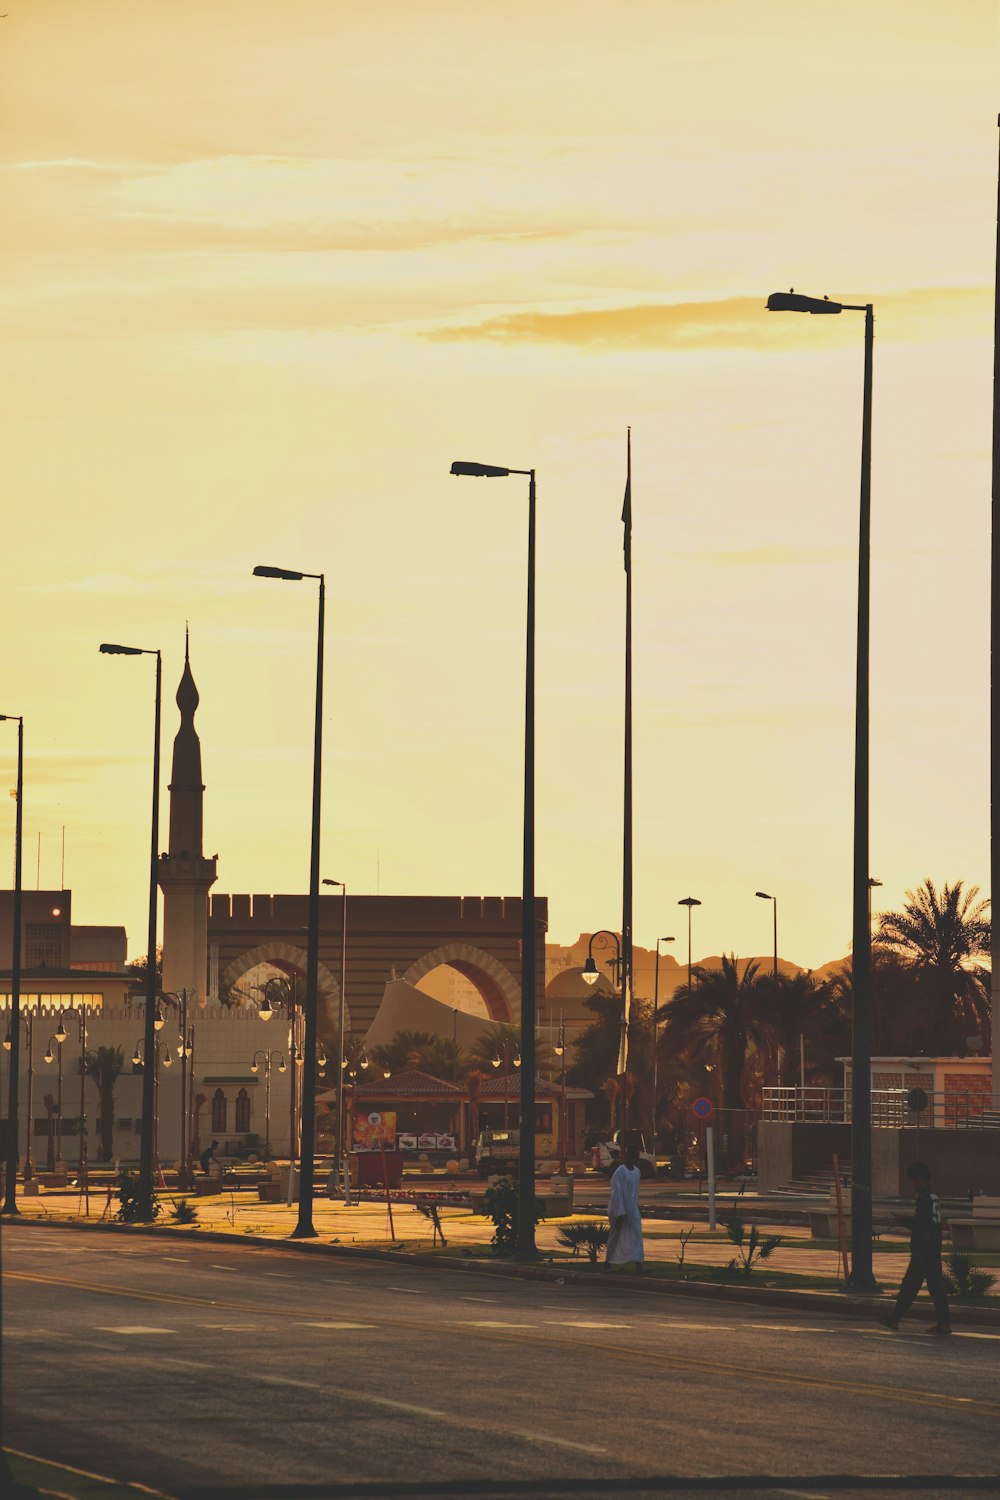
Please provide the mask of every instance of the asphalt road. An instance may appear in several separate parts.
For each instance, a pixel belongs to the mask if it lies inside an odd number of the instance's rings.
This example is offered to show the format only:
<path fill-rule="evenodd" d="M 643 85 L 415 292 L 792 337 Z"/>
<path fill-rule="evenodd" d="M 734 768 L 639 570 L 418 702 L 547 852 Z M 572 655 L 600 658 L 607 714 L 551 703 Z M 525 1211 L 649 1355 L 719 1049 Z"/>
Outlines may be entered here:
<path fill-rule="evenodd" d="M 611 1277 L 599 1287 L 578 1287 L 229 1245 L 119 1237 L 12 1225 L 3 1230 L 4 1442 L 14 1448 L 162 1490 L 182 1500 L 319 1500 L 328 1496 L 493 1496 L 497 1497 L 710 1495 L 722 1497 L 957 1496 L 1000 1491 L 1000 1333 L 964 1332 L 948 1340 L 890 1333 L 868 1323 L 631 1293 Z"/>

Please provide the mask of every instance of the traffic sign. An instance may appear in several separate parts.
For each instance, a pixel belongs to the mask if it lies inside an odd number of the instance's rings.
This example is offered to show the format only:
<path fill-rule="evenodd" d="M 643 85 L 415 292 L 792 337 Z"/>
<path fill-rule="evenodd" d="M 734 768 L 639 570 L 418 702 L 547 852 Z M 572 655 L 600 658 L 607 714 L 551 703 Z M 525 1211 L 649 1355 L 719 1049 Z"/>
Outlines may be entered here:
<path fill-rule="evenodd" d="M 707 1120 L 712 1115 L 713 1109 L 713 1104 L 707 1097 L 701 1096 L 693 1102 L 692 1109 L 695 1115 L 702 1120 Z"/>

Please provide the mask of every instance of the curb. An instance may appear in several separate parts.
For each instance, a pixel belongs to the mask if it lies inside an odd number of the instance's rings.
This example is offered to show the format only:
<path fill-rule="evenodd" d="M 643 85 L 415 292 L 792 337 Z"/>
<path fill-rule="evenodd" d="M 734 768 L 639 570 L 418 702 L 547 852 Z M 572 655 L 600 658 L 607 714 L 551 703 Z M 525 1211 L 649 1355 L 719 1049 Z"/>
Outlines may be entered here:
<path fill-rule="evenodd" d="M 840 1292 L 780 1289 L 694 1281 L 671 1281 L 593 1270 L 576 1270 L 565 1264 L 522 1264 L 454 1256 L 420 1256 L 413 1253 L 333 1244 L 313 1240 L 275 1239 L 263 1236 L 231 1234 L 223 1231 L 124 1224 L 109 1222 L 71 1222 L 35 1217 L 3 1221 L 4 1227 L 16 1224 L 98 1233 L 178 1238 L 312 1255 L 390 1262 L 418 1268 L 481 1273 L 500 1277 L 578 1285 L 601 1285 L 637 1295 L 668 1295 L 869 1319 L 877 1322 L 891 1306 L 887 1298 L 849 1296 Z M 1000 1329 L 1000 1308 L 952 1305 L 952 1324 Z M 914 1309 L 918 1317 L 926 1312 L 929 1322 L 933 1310 L 920 1305 Z"/>

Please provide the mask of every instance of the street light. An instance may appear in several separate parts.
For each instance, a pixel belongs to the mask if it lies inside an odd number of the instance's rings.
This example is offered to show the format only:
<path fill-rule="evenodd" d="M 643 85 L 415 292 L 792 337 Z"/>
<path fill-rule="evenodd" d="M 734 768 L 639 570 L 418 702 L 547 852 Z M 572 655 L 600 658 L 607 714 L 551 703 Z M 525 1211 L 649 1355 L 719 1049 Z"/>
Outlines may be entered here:
<path fill-rule="evenodd" d="M 32 1103 L 34 1067 L 33 1062 L 33 1013 L 29 1010 L 19 1014 L 18 1023 L 10 1022 L 2 1047 L 11 1054 L 9 1073 L 9 1089 L 12 1085 L 14 1060 L 18 1054 L 19 1026 L 23 1020 L 26 1032 L 28 1065 L 27 1074 L 27 1137 L 24 1160 L 23 1180 L 26 1184 L 33 1176 L 32 1145 Z"/>
<path fill-rule="evenodd" d="M 872 895 L 873 889 L 882 887 L 882 882 L 875 878 L 869 876 L 868 883 L 868 914 L 869 928 L 871 927 L 872 915 Z"/>
<path fill-rule="evenodd" d="M 534 469 L 524 470 L 456 460 L 450 470 L 456 476 L 488 477 L 527 476 L 529 481 L 526 624 L 522 904 L 521 969 L 521 1044 L 523 1064 L 520 1094 L 520 1129 L 517 1249 L 521 1256 L 535 1255 L 536 999 L 536 932 L 534 874 L 535 777 L 534 772 L 535 700 L 535 595 L 536 477 Z"/>
<path fill-rule="evenodd" d="M 755 894 L 757 898 L 773 902 L 773 976 L 776 980 L 778 976 L 778 948 L 777 925 L 777 901 L 776 897 L 762 891 L 756 891 Z"/>
<path fill-rule="evenodd" d="M 658 1005 L 660 948 L 661 943 L 675 942 L 674 936 L 657 937 L 656 944 L 653 1021 L 653 1072 L 651 1149 L 655 1159 L 656 1149 L 657 1127 L 658 1115 L 657 1111 L 658 1095 L 658 1026 L 659 1022 Z"/>
<path fill-rule="evenodd" d="M 189 1068 L 188 1061 L 191 1050 L 188 1043 L 187 1004 L 187 991 L 185 986 L 179 996 L 176 992 L 163 992 L 158 1003 L 154 1026 L 161 1030 L 165 1022 L 161 1012 L 161 1001 L 166 1000 L 177 1006 L 179 1021 L 178 1043 L 176 1050 L 181 1063 L 181 1104 L 180 1108 L 181 1130 L 181 1150 L 178 1174 L 178 1187 L 182 1192 L 188 1185 L 189 1158 L 187 1120 Z"/>
<path fill-rule="evenodd" d="M 555 1054 L 561 1061 L 560 1119 L 559 1138 L 559 1173 L 565 1176 L 567 1169 L 566 1135 L 567 1131 L 566 1106 L 567 1101 L 566 1090 L 566 1030 L 561 1012 L 557 1044 L 554 1049 Z"/>
<path fill-rule="evenodd" d="M 322 884 L 342 889 L 341 957 L 338 1014 L 338 1040 L 337 1097 L 334 1150 L 335 1182 L 339 1179 L 340 1170 L 348 1171 L 343 1151 L 344 1131 L 344 1093 L 343 1074 L 346 1016 L 346 941 L 347 919 L 347 891 L 346 882 L 325 878 Z"/>
<path fill-rule="evenodd" d="M 820 314 L 838 314 L 844 311 L 864 312 L 865 321 L 859 529 L 853 849 L 852 1038 L 852 1266 L 847 1285 L 855 1292 L 874 1293 L 880 1290 L 873 1274 L 872 1240 L 871 1004 L 872 1000 L 871 935 L 868 910 L 869 882 L 869 704 L 871 461 L 873 359 L 873 304 L 847 304 L 788 293 L 773 293 L 767 304 L 768 310 Z"/>
<path fill-rule="evenodd" d="M 158 868 L 161 689 L 162 660 L 160 651 L 103 642 L 98 649 L 102 654 L 131 656 L 152 655 L 156 660 L 150 865 L 148 911 L 147 962 L 144 1039 L 146 1056 L 152 1055 L 155 1033 L 156 989 L 157 873 Z M 151 1220 L 153 1211 L 154 1093 L 153 1070 L 143 1069 L 139 1189 L 140 1218 Z"/>
<path fill-rule="evenodd" d="M 16 1180 L 18 1161 L 18 1097 L 20 1046 L 20 1000 L 22 919 L 23 776 L 23 717 L 4 714 L 0 720 L 17 722 L 17 766 L 16 789 L 14 879 L 12 925 L 11 1014 L 11 1052 L 8 1087 L 7 1139 L 4 1200 L 1 1212 L 5 1215 L 16 1215 L 19 1211 L 16 1201 Z"/>
<path fill-rule="evenodd" d="M 59 1030 L 49 1038 L 43 1060 L 48 1066 L 58 1059 L 57 1076 L 56 1124 L 56 1156 L 54 1162 L 51 1153 L 51 1117 L 50 1121 L 50 1134 L 49 1169 L 51 1170 L 62 1161 L 62 1122 L 63 1100 L 63 1043 L 67 1038 L 60 1013 Z M 53 1053 L 53 1044 L 57 1045 L 57 1053 Z"/>
<path fill-rule="evenodd" d="M 310 873 L 308 919 L 304 1049 L 305 1053 L 300 1111 L 301 1132 L 298 1220 L 292 1238 L 316 1237 L 313 1220 L 316 1084 L 316 1055 L 319 948 L 319 887 L 322 744 L 323 668 L 324 647 L 325 575 L 259 565 L 254 570 L 254 576 L 292 581 L 315 580 L 318 584 L 318 611 Z M 289 1191 L 293 1181 L 290 1162 Z"/>
<path fill-rule="evenodd" d="M 283 1054 L 278 1050 L 271 1051 L 259 1049 L 254 1055 L 250 1070 L 255 1076 L 258 1072 L 258 1058 L 264 1058 L 265 1079 L 265 1160 L 270 1160 L 271 1154 L 270 1129 L 270 1094 L 271 1084 L 270 1079 L 272 1062 L 277 1059 L 279 1072 L 283 1073 L 285 1069 Z"/>
<path fill-rule="evenodd" d="M 692 979 L 692 908 L 702 904 L 699 899 L 690 896 L 679 900 L 678 904 L 687 907 L 687 935 L 688 939 L 687 946 L 687 985 L 690 990 Z"/>

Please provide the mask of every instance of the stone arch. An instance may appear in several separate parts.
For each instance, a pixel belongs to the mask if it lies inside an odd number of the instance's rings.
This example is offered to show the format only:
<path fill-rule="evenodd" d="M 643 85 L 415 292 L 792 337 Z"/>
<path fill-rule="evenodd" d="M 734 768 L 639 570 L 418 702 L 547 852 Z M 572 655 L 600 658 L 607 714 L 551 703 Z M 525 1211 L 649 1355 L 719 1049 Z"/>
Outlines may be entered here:
<path fill-rule="evenodd" d="M 519 1021 L 521 1010 L 521 994 L 519 985 L 509 971 L 499 961 L 486 951 L 466 942 L 451 942 L 428 952 L 410 966 L 402 977 L 406 983 L 416 986 L 421 978 L 439 966 L 446 965 L 460 973 L 474 985 L 483 999 L 491 1019 L 496 1022 L 515 1023 Z"/>
<path fill-rule="evenodd" d="M 279 939 L 245 951 L 227 964 L 220 978 L 220 988 L 227 991 L 239 982 L 243 975 L 260 964 L 267 963 L 285 971 L 306 974 L 307 956 L 305 949 Z M 338 1012 L 340 989 L 339 980 L 327 966 L 320 962 L 318 966 L 318 984 L 322 1006 L 323 996 L 331 1019 L 336 1022 Z M 345 1030 L 350 1031 L 350 1008 L 345 1004 Z"/>

